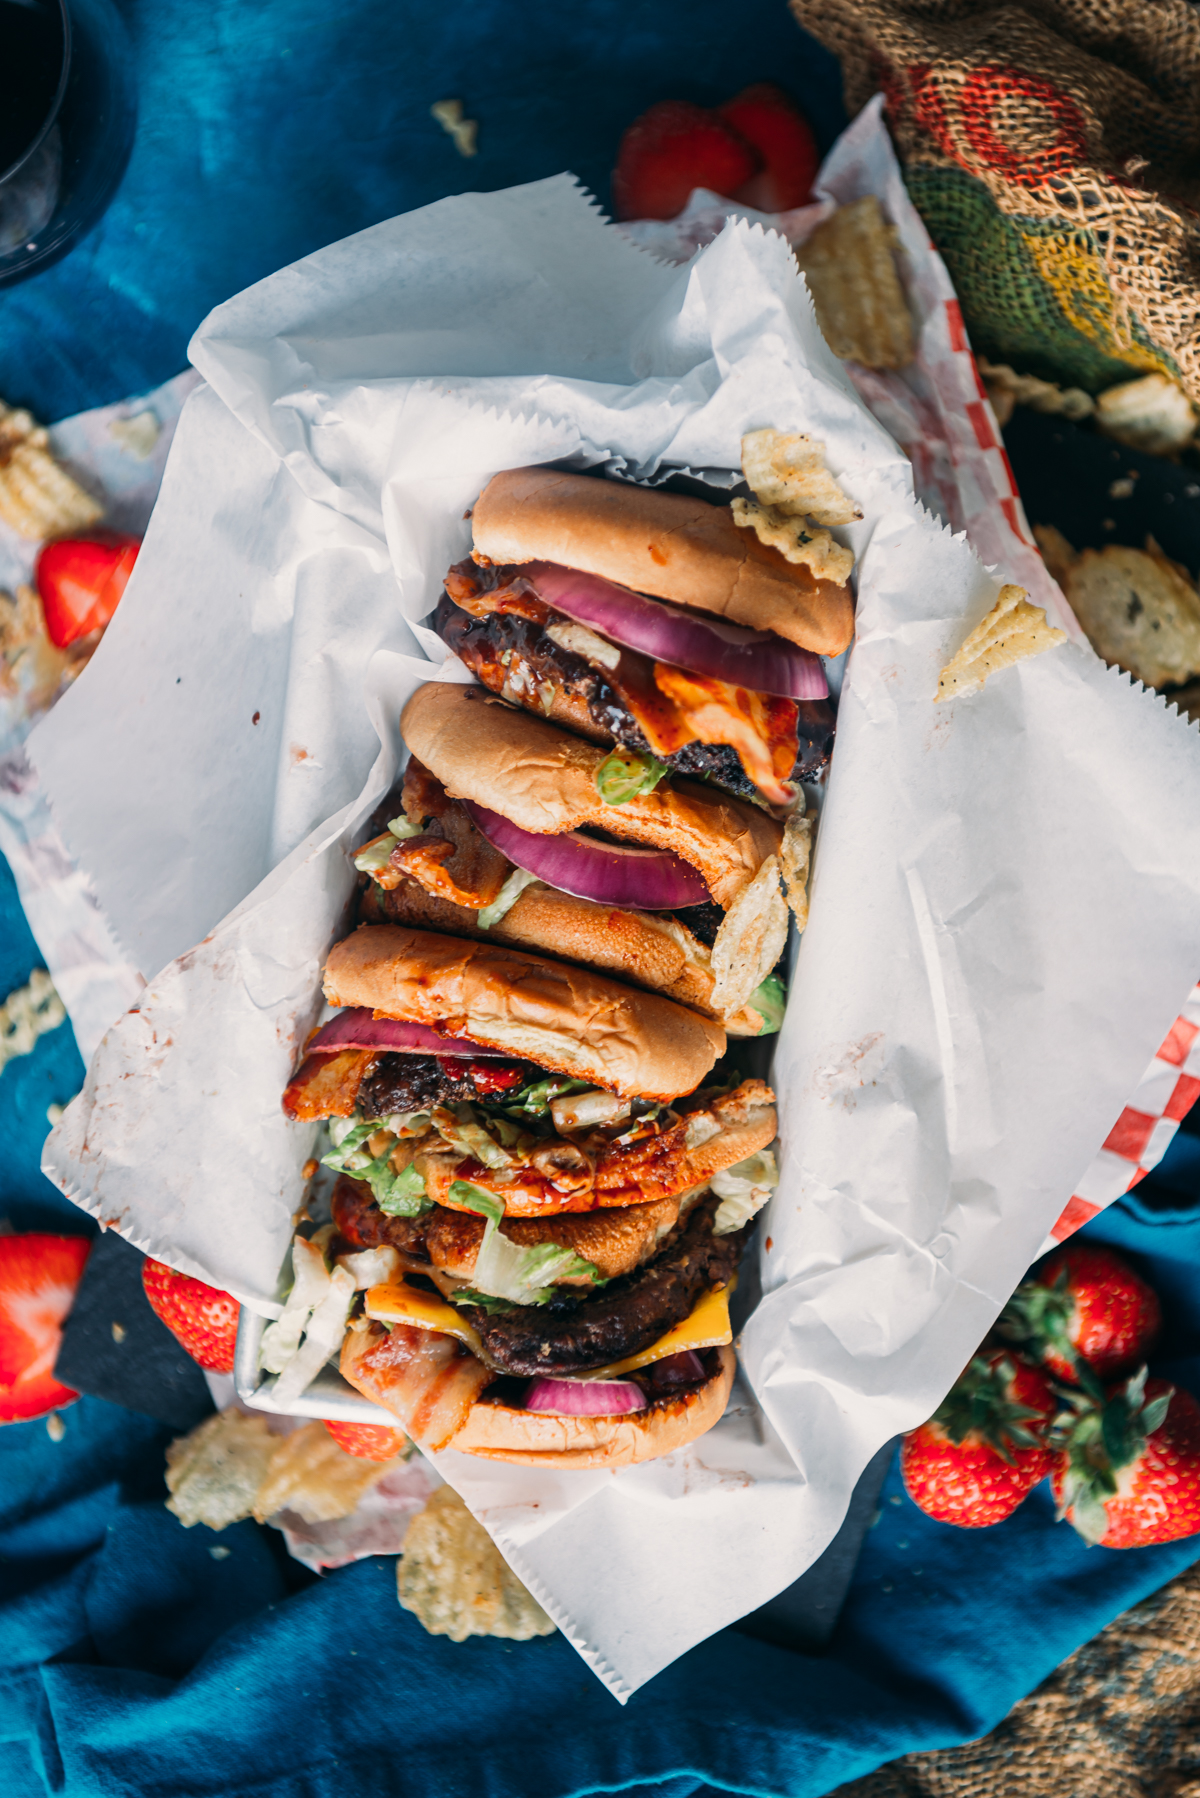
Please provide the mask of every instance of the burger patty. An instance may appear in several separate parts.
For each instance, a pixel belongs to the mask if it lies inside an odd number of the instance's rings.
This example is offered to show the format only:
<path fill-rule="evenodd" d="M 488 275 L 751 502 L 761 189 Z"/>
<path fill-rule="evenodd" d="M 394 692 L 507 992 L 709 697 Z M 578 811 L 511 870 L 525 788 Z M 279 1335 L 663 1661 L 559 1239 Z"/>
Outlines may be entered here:
<path fill-rule="evenodd" d="M 713 1285 L 729 1283 L 740 1256 L 745 1230 L 714 1238 L 711 1225 L 720 1200 L 712 1196 L 693 1207 L 680 1231 L 654 1259 L 628 1276 L 613 1281 L 597 1296 L 580 1298 L 560 1288 L 545 1306 L 519 1306 L 491 1313 L 480 1307 L 463 1307 L 464 1314 L 478 1333 L 492 1361 L 507 1373 L 527 1376 L 580 1374 L 641 1352 L 689 1316 L 701 1294 Z"/>
<path fill-rule="evenodd" d="M 417 1257 L 424 1257 L 429 1214 L 412 1217 L 390 1216 L 380 1210 L 367 1183 L 341 1173 L 335 1185 L 331 1202 L 333 1220 L 341 1237 L 355 1249 L 391 1246 Z"/>
<path fill-rule="evenodd" d="M 488 1077 L 511 1071 L 519 1074 L 519 1082 L 512 1083 L 514 1089 L 545 1077 L 543 1070 L 529 1063 L 489 1058 L 478 1064 L 463 1059 L 404 1053 L 382 1054 L 372 1072 L 364 1079 L 358 1093 L 358 1109 L 365 1118 L 383 1118 L 392 1114 L 424 1111 L 465 1100 L 470 1101 L 497 1097 L 497 1090 Z"/>
<path fill-rule="evenodd" d="M 520 657 L 537 683 L 548 681 L 584 698 L 596 729 L 624 747 L 649 756 L 651 752 L 644 734 L 629 710 L 598 669 L 581 656 L 554 641 L 541 624 L 512 612 L 493 612 L 479 619 L 459 606 L 444 592 L 433 619 L 434 629 L 486 686 L 495 686 L 491 675 L 507 652 Z M 759 791 L 747 775 L 733 746 L 695 741 L 666 757 L 667 766 L 678 775 L 710 780 L 742 798 L 759 800 Z M 835 732 L 835 715 L 828 700 L 799 700 L 797 704 L 798 753 L 791 779 L 808 779 L 830 760 Z"/>

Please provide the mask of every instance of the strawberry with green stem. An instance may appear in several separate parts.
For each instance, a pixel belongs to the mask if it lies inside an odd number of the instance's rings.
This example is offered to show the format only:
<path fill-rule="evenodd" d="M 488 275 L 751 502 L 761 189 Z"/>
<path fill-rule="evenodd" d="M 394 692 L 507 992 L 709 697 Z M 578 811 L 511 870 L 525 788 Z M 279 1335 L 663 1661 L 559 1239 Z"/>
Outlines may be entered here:
<path fill-rule="evenodd" d="M 1145 1359 L 1161 1331 L 1161 1308 L 1156 1293 L 1119 1255 L 1102 1245 L 1080 1242 L 1067 1245 L 1047 1258 L 1036 1275 L 1019 1285 L 998 1321 L 997 1332 L 1061 1379 L 1080 1382 L 1099 1397 L 1099 1382 L 1130 1371 Z"/>
<path fill-rule="evenodd" d="M 965 1528 L 987 1527 L 1008 1517 L 1054 1465 L 1055 1456 L 1042 1437 L 1057 1408 L 1054 1391 L 1043 1371 L 1007 1351 L 985 1349 L 976 1354 L 931 1419 L 904 1437 L 900 1468 L 910 1497 L 930 1517 Z"/>
<path fill-rule="evenodd" d="M 1065 1393 L 1065 1408 L 1053 1426 L 1052 1439 L 1063 1453 L 1053 1479 L 1059 1519 L 1066 1518 L 1088 1543 L 1119 1549 L 1168 1542 L 1200 1532 L 1200 1406 L 1189 1392 L 1149 1377 L 1144 1365 L 1135 1376 L 1099 1396 L 1084 1391 Z"/>

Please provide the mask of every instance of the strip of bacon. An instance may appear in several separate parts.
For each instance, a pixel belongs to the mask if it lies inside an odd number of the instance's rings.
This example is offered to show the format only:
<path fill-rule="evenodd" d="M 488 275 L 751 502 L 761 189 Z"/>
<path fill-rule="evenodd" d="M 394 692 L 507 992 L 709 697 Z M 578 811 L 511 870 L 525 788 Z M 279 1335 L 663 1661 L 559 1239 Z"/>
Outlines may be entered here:
<path fill-rule="evenodd" d="M 347 1117 L 353 1114 L 362 1082 L 378 1057 L 378 1050 L 351 1050 L 307 1056 L 285 1089 L 282 1102 L 285 1115 L 299 1121 L 309 1121 L 333 1117 Z"/>
<path fill-rule="evenodd" d="M 396 1414 L 413 1440 L 434 1451 L 444 1448 L 466 1421 L 472 1405 L 495 1375 L 453 1337 L 434 1331 L 397 1324 L 386 1330 L 376 1323 L 351 1328 L 345 1338 L 340 1361 L 341 1372 L 352 1386 Z"/>

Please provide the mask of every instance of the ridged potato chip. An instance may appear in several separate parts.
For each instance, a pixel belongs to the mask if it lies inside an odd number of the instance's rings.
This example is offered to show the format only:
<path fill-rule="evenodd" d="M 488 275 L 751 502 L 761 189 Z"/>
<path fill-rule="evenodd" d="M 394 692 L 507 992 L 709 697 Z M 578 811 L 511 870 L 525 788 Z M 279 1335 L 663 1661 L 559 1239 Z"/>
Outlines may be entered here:
<path fill-rule="evenodd" d="M 1179 451 L 1194 437 L 1197 425 L 1196 413 L 1189 398 L 1180 386 L 1161 373 L 1152 373 L 1136 380 L 1122 383 L 1102 393 L 1096 401 L 1095 423 L 1102 432 L 1129 447 L 1153 454 L 1166 455 Z"/>
<path fill-rule="evenodd" d="M 38 541 L 87 529 L 99 520 L 104 509 L 59 465 L 49 447 L 48 433 L 25 411 L 12 409 L 0 402 L 0 518 L 21 536 Z"/>
<path fill-rule="evenodd" d="M 740 442 L 743 473 L 757 500 L 786 517 L 811 518 L 820 526 L 844 525 L 862 517 L 861 508 L 848 498 L 824 463 L 825 444 L 804 434 L 785 434 L 769 428 L 747 433 Z"/>
<path fill-rule="evenodd" d="M 1147 536 L 1145 550 L 1116 545 L 1077 554 L 1062 534 L 1052 527 L 1037 527 L 1034 532 L 1045 559 L 1097 655 L 1151 687 L 1182 683 L 1200 671 L 1200 596 L 1186 569 L 1165 556 L 1152 537 Z"/>
<path fill-rule="evenodd" d="M 789 904 L 801 931 L 805 929 L 808 919 L 808 882 L 812 837 L 812 821 L 806 814 L 803 796 L 801 794 L 798 804 L 788 817 L 781 846 L 780 859 Z"/>
<path fill-rule="evenodd" d="M 1066 641 L 1066 633 L 1048 624 L 1043 610 L 1029 604 L 1025 589 L 1010 583 L 1004 586 L 994 607 L 968 637 L 958 652 L 941 671 L 935 701 L 946 701 L 980 689 L 992 674 Z"/>
<path fill-rule="evenodd" d="M 711 960 L 714 976 L 712 1006 L 721 1015 L 737 1014 L 775 967 L 786 943 L 788 923 L 787 909 L 781 888 L 779 857 L 769 856 L 727 912 L 714 941 Z"/>
<path fill-rule="evenodd" d="M 189 1528 L 200 1522 L 217 1531 L 250 1515 L 276 1444 L 264 1415 L 252 1416 L 233 1408 L 209 1417 L 186 1436 L 172 1441 L 166 1452 L 166 1483 L 171 1493 L 166 1506 Z"/>
<path fill-rule="evenodd" d="M 429 1633 L 447 1635 L 458 1643 L 473 1635 L 492 1636 L 521 1641 L 554 1633 L 555 1625 L 505 1562 L 487 1534 L 450 1486 L 440 1487 L 409 1526 L 396 1574 L 400 1606 L 413 1613 Z"/>
<path fill-rule="evenodd" d="M 897 231 L 885 218 L 876 195 L 867 195 L 839 208 L 794 253 L 805 276 L 821 330 L 834 354 L 872 369 L 902 369 L 915 359 L 915 336 L 911 314 L 897 273 L 895 255 L 900 243 Z"/>
<path fill-rule="evenodd" d="M 348 1516 L 355 1510 L 363 1494 L 394 1468 L 395 1460 L 376 1462 L 344 1452 L 320 1421 L 314 1421 L 279 1439 L 255 1498 L 253 1512 L 260 1523 L 287 1509 L 309 1523 L 322 1523 Z"/>
<path fill-rule="evenodd" d="M 815 579 L 845 583 L 853 569 L 854 557 L 850 550 L 835 542 L 828 530 L 812 525 L 804 517 L 789 516 L 776 507 L 735 496 L 731 508 L 734 521 L 741 528 L 752 528 L 761 542 L 777 549 L 792 563 L 808 566 Z"/>

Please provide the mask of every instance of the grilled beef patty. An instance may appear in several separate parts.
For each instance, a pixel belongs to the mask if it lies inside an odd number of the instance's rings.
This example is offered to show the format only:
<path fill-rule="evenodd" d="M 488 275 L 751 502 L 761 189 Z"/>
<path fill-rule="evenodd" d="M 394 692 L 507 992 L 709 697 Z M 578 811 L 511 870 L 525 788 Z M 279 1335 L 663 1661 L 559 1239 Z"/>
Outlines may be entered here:
<path fill-rule="evenodd" d="M 652 752 L 641 728 L 601 672 L 581 656 L 557 643 L 539 623 L 512 612 L 493 612 L 479 619 L 459 606 L 444 592 L 433 619 L 433 628 L 484 684 L 497 690 L 497 669 L 503 674 L 501 659 L 508 651 L 521 657 L 536 682 L 548 681 L 584 698 L 596 730 L 623 746 L 647 756 Z M 755 802 L 760 796 L 733 746 L 693 742 L 665 758 L 668 766 L 677 775 L 710 780 L 738 796 Z M 791 779 L 808 779 L 829 761 L 835 736 L 835 713 L 827 700 L 798 700 L 798 754 Z"/>
<path fill-rule="evenodd" d="M 426 1111 L 435 1106 L 496 1097 L 497 1091 L 488 1076 L 511 1071 L 521 1076 L 512 1089 L 545 1077 L 544 1071 L 529 1063 L 488 1058 L 476 1064 L 460 1058 L 404 1053 L 384 1053 L 359 1089 L 358 1108 L 364 1118 L 384 1118 L 394 1113 Z"/>
<path fill-rule="evenodd" d="M 479 1334 L 492 1360 L 511 1375 L 577 1375 L 647 1349 L 672 1327 L 687 1318 L 705 1289 L 730 1280 L 739 1259 L 746 1231 L 714 1238 L 711 1225 L 720 1200 L 712 1196 L 693 1207 L 680 1231 L 654 1259 L 631 1274 L 613 1281 L 595 1297 L 578 1297 L 576 1291 L 558 1290 L 547 1304 L 490 1313 L 479 1307 L 463 1307 L 464 1314 Z"/>
<path fill-rule="evenodd" d="M 431 1212 L 412 1218 L 387 1215 L 380 1210 L 367 1183 L 341 1173 L 335 1185 L 331 1202 L 333 1220 L 341 1237 L 355 1249 L 392 1246 L 417 1257 L 425 1257 L 425 1243 Z"/>

